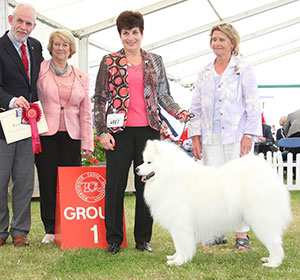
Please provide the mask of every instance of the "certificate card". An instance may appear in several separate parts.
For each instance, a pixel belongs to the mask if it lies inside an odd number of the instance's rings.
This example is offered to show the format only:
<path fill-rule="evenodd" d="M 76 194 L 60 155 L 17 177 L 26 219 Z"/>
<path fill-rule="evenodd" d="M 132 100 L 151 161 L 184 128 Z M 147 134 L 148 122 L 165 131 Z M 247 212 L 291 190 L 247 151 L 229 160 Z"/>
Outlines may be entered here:
<path fill-rule="evenodd" d="M 3 129 L 7 144 L 31 137 L 32 136 L 31 132 L 31 128 L 30 124 L 25 122 L 22 118 L 22 108 L 13 108 L 15 109 L 8 110 L 0 114 L 0 118 L 1 124 Z M 48 131 L 48 128 L 47 124 L 40 101 L 37 101 L 36 104 L 40 107 L 41 111 L 41 119 L 37 123 L 38 130 L 39 134 L 43 133 Z"/>

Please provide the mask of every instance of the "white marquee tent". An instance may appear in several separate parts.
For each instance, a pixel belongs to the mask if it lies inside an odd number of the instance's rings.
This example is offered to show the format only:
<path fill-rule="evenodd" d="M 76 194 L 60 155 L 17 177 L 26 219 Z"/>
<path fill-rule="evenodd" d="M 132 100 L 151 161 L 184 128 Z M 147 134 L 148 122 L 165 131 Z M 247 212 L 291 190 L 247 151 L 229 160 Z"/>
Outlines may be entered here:
<path fill-rule="evenodd" d="M 145 25 L 143 44 L 144 49 L 158 53 L 163 57 L 174 97 L 184 107 L 188 107 L 197 72 L 213 58 L 209 45 L 209 30 L 211 26 L 221 21 L 226 21 L 232 23 L 238 31 L 241 37 L 240 50 L 245 59 L 253 65 L 257 78 L 264 114 L 268 123 L 278 125 L 279 118 L 300 107 L 300 78 L 298 65 L 300 61 L 300 0 L 162 0 L 116 0 L 112 1 L 102 0 L 53 0 L 49 1 L 35 0 L 25 0 L 36 8 L 38 15 L 37 25 L 32 35 L 42 42 L 46 60 L 50 57 L 46 48 L 50 32 L 54 28 L 65 28 L 71 30 L 78 41 L 78 52 L 72 59 L 71 63 L 89 73 L 91 84 L 91 95 L 93 94 L 95 79 L 102 56 L 109 52 L 117 50 L 122 47 L 115 24 L 116 17 L 124 10 L 139 10 L 144 15 Z M 0 0 L 1 34 L 9 28 L 7 17 L 17 3 L 24 1 Z"/>

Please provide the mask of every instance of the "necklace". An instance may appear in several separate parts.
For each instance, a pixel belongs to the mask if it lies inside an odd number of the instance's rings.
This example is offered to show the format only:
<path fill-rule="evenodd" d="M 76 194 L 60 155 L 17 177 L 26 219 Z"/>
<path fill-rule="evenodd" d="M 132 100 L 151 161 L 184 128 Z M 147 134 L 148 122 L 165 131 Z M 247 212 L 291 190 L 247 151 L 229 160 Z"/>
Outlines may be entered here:
<path fill-rule="evenodd" d="M 72 83 L 68 83 L 62 82 L 57 81 L 56 79 L 64 79 L 68 77 L 57 77 L 54 74 L 54 73 L 52 74 L 55 82 L 57 86 L 59 97 L 60 108 L 62 113 L 63 113 L 64 108 L 67 104 L 68 103 L 70 98 L 72 94 L 72 91 L 74 87 L 74 79 Z M 61 87 L 70 88 L 71 90 L 70 95 L 65 102 L 65 103 L 63 106 L 62 101 L 62 95 L 60 89 Z M 72 70 L 71 73 L 73 72 Z M 69 77 L 70 75 L 67 76 Z"/>
<path fill-rule="evenodd" d="M 142 69 L 143 63 L 141 62 L 140 64 L 136 65 L 132 64 L 128 62 L 127 61 L 127 65 L 136 72 L 140 72 Z"/>
<path fill-rule="evenodd" d="M 66 66 L 64 70 L 62 71 L 61 71 L 55 67 L 55 66 L 52 59 L 50 61 L 51 66 L 55 73 L 55 74 L 59 76 L 64 74 L 68 71 L 69 67 L 68 63 L 66 63 Z"/>

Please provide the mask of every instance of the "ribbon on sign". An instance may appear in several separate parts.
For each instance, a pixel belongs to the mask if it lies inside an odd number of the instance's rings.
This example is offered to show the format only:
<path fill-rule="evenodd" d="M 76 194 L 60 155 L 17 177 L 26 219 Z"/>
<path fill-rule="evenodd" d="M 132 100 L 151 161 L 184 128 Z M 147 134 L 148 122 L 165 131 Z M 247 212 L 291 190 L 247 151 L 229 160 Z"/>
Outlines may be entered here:
<path fill-rule="evenodd" d="M 42 152 L 40 139 L 37 124 L 40 120 L 42 115 L 42 111 L 38 105 L 34 103 L 30 103 L 30 105 L 29 109 L 23 109 L 22 112 L 22 117 L 25 122 L 30 124 L 31 128 L 32 139 L 33 153 L 38 155 L 41 151 Z"/>

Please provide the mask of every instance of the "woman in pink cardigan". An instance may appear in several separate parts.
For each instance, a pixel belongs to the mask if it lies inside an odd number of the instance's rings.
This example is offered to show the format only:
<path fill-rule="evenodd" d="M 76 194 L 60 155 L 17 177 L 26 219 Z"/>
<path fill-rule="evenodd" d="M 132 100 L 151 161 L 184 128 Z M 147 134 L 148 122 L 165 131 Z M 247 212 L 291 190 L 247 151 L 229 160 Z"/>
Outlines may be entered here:
<path fill-rule="evenodd" d="M 61 29 L 53 31 L 50 36 L 48 46 L 48 50 L 52 56 L 52 60 L 43 61 L 41 65 L 38 82 L 37 81 L 38 97 L 41 102 L 48 126 L 49 131 L 41 136 L 42 153 L 36 156 L 36 163 L 39 179 L 40 194 L 41 216 L 44 226 L 46 234 L 41 243 L 49 243 L 54 241 L 55 225 L 56 192 L 57 172 L 57 166 L 81 166 L 81 154 L 87 157 L 93 152 L 93 133 L 91 109 L 91 103 L 89 95 L 89 80 L 88 75 L 73 66 L 68 65 L 67 61 L 75 52 L 75 40 L 73 36 L 69 31 Z"/>

